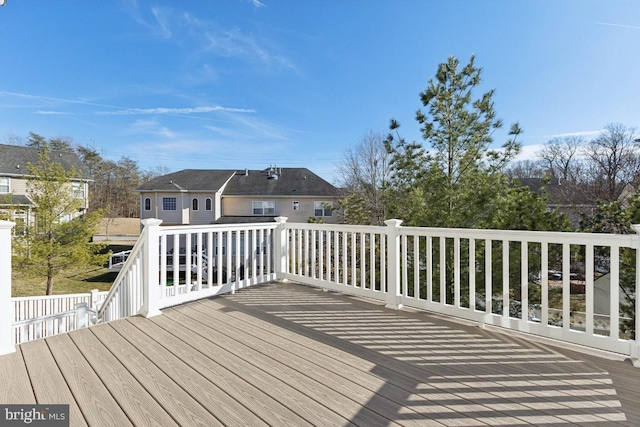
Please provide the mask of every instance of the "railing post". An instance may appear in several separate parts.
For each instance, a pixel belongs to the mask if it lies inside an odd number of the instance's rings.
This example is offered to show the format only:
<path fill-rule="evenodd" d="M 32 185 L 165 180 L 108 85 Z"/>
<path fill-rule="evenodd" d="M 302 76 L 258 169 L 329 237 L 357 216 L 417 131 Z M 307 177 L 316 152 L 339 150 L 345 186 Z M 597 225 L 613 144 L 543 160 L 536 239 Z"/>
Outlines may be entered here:
<path fill-rule="evenodd" d="M 11 249 L 12 229 L 15 223 L 7 221 L 0 221 L 0 355 L 15 352 L 15 347 L 13 343 L 12 336 L 13 309 L 11 295 L 11 277 L 12 273 L 11 266 L 12 251 Z"/>
<path fill-rule="evenodd" d="M 76 310 L 75 319 L 75 328 L 76 330 L 88 327 L 87 319 L 88 315 L 88 304 L 83 302 L 76 304 L 75 312 Z"/>
<path fill-rule="evenodd" d="M 387 266 L 387 281 L 386 308 L 401 309 L 402 305 L 400 301 L 401 296 L 400 287 L 400 240 L 399 227 L 403 220 L 395 219 L 390 219 L 385 221 L 387 228 L 385 229 L 387 238 L 387 255 L 388 259 Z"/>
<path fill-rule="evenodd" d="M 640 367 L 640 293 L 640 224 L 633 224 L 632 229 L 637 233 L 634 237 L 636 243 L 635 247 L 636 251 L 635 282 L 635 296 L 634 294 L 635 302 L 635 339 L 632 345 L 630 357 L 633 365 L 636 367 Z"/>
<path fill-rule="evenodd" d="M 284 275 L 288 270 L 288 265 L 287 232 L 285 225 L 288 218 L 280 216 L 274 218 L 274 219 L 278 225 L 275 232 L 274 253 L 275 251 L 274 267 L 277 280 L 284 280 Z"/>
<path fill-rule="evenodd" d="M 143 277 L 141 285 L 143 290 L 143 302 L 139 313 L 146 318 L 162 314 L 159 308 L 160 304 L 159 273 L 159 248 L 160 226 L 162 220 L 151 218 L 140 221 L 147 230 L 145 234 L 146 238 L 143 244 Z"/>
<path fill-rule="evenodd" d="M 99 308 L 97 307 L 98 301 L 98 294 L 99 290 L 98 289 L 95 289 L 91 290 L 90 304 L 90 308 L 94 310 L 96 310 Z"/>

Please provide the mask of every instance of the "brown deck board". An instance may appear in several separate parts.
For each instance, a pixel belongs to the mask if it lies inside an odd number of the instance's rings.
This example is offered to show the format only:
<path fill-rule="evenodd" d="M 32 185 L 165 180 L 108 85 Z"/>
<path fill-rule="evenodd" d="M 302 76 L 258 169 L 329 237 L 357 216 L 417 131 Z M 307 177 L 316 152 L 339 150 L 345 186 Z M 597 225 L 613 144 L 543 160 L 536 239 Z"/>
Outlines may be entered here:
<path fill-rule="evenodd" d="M 189 331 L 181 330 L 168 319 L 163 316 L 152 318 L 150 322 L 143 319 L 137 326 L 150 334 L 153 334 L 158 341 L 171 348 L 171 352 L 223 390 L 232 398 L 249 405 L 250 409 L 268 425 L 275 426 L 307 426 L 312 425 L 300 417 L 276 399 L 267 394 L 244 379 L 230 371 L 224 365 L 226 361 L 222 359 L 216 360 L 206 351 L 202 352 L 196 342 L 202 339 Z M 180 338 L 172 334 L 180 332 Z M 170 329 L 166 329 L 163 325 L 167 325 Z"/>
<path fill-rule="evenodd" d="M 165 426 L 178 425 L 172 417 L 151 397 L 147 391 L 135 378 L 117 359 L 112 353 L 119 350 L 115 348 L 111 349 L 103 346 L 94 333 L 94 329 L 107 327 L 111 327 L 107 324 L 79 330 L 69 334 L 91 367 L 98 375 L 108 391 L 112 395 L 124 412 L 134 425 L 150 425 Z"/>
<path fill-rule="evenodd" d="M 351 382 L 336 376 L 332 377 L 331 372 L 322 369 L 320 365 L 300 358 L 262 340 L 245 334 L 232 323 L 218 323 L 213 317 L 195 309 L 190 304 L 176 309 L 181 313 L 208 327 L 205 333 L 214 341 L 225 348 L 232 348 L 235 356 L 280 379 L 317 402 L 332 408 L 346 419 L 350 419 L 357 414 L 360 418 L 354 421 L 368 425 L 397 425 L 392 418 L 386 418 L 379 409 L 375 412 L 367 408 L 363 412 L 361 408 L 372 395 L 370 391 L 356 389 Z M 271 336 L 266 336 L 265 340 L 270 340 Z"/>
<path fill-rule="evenodd" d="M 9 354 L 0 357 L 0 378 L 2 379 L 3 387 L 0 387 L 0 402 L 7 404 L 35 404 L 36 400 L 24 362 L 20 347 L 16 352 Z"/>
<path fill-rule="evenodd" d="M 340 416 L 292 387 L 272 372 L 258 368 L 233 354 L 205 336 L 207 331 L 201 334 L 198 330 L 204 328 L 195 321 L 181 324 L 180 320 L 187 321 L 186 317 L 179 314 L 174 307 L 169 316 L 156 318 L 158 323 L 172 330 L 179 330 L 188 329 L 193 333 L 192 340 L 192 345 L 202 352 L 208 354 L 213 358 L 224 362 L 224 366 L 236 375 L 249 382 L 256 387 L 282 403 L 308 422 L 313 425 L 348 425 L 348 420 Z"/>
<path fill-rule="evenodd" d="M 640 370 L 622 362 L 562 348 L 518 334 L 501 333 L 448 318 L 412 310 L 386 310 L 381 304 L 303 286 L 274 283 L 162 310 L 162 315 L 151 318 L 133 317 L 17 346 L 18 352 L 0 357 L 0 403 L 70 403 L 72 425 L 146 425 L 305 426 L 472 426 L 523 425 L 640 426 Z"/>
<path fill-rule="evenodd" d="M 131 344 L 108 324 L 97 326 L 92 331 L 105 347 L 117 349 L 114 355 L 127 371 L 128 370 L 145 389 L 147 393 L 160 404 L 179 425 L 200 426 L 222 426 L 223 424 L 209 412 L 189 394 L 155 365 L 154 360 L 157 356 L 152 349 L 147 349 L 142 353 Z"/>
<path fill-rule="evenodd" d="M 83 413 L 87 418 L 89 426 L 123 426 L 132 425 L 112 397 L 104 387 L 97 374 L 93 371 L 88 363 L 74 344 L 68 334 L 62 334 L 47 340 L 50 349 L 69 387 Z"/>
<path fill-rule="evenodd" d="M 189 366 L 182 360 L 146 334 L 143 330 L 135 326 L 146 321 L 139 317 L 133 317 L 127 322 L 112 322 L 111 326 L 123 336 L 140 351 L 152 356 L 154 364 L 170 377 L 204 407 L 208 409 L 217 418 L 224 421 L 225 426 L 246 427 L 264 425 L 263 421 L 249 410 L 218 387 L 214 382 L 210 381 L 200 373 Z M 210 404 L 215 401 L 215 405 Z"/>
<path fill-rule="evenodd" d="M 45 340 L 36 340 L 20 346 L 31 381 L 36 400 L 38 404 L 69 404 L 69 418 L 73 426 L 86 426 L 87 424 L 84 417 L 59 368 Z"/>
<path fill-rule="evenodd" d="M 227 333 L 227 339 L 236 339 L 248 346 L 253 346 L 264 354 L 269 354 L 281 363 L 318 381 L 346 397 L 352 399 L 360 405 L 365 405 L 369 399 L 376 399 L 375 411 L 391 420 L 396 416 L 397 401 L 401 401 L 406 394 L 404 390 L 392 386 L 384 388 L 383 395 L 376 395 L 377 391 L 385 384 L 383 380 L 362 370 L 354 368 L 349 365 L 342 363 L 341 359 L 349 356 L 343 352 L 336 351 L 333 358 L 328 357 L 321 353 L 317 347 L 323 346 L 315 341 L 316 352 L 296 342 L 301 336 L 277 328 L 273 331 L 262 327 L 261 322 L 253 323 L 251 318 L 242 319 L 235 317 L 236 321 L 231 321 L 224 316 L 230 316 L 211 309 L 216 303 L 210 299 L 197 304 L 188 305 L 193 309 L 192 314 L 198 316 L 209 326 L 222 334 Z M 285 337 L 277 335 L 276 330 L 285 332 Z M 233 326 L 231 331 L 226 325 Z M 327 347 L 326 351 L 330 351 L 331 347 Z M 238 334 L 241 330 L 243 335 Z"/>

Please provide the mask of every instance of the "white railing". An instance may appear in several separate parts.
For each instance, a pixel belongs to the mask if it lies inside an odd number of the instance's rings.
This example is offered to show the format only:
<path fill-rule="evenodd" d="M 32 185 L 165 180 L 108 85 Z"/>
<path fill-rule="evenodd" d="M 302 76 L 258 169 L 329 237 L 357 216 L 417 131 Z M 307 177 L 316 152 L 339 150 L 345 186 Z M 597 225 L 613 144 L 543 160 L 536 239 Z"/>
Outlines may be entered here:
<path fill-rule="evenodd" d="M 400 220 L 387 220 L 387 227 L 304 224 L 285 223 L 288 259 L 283 277 L 299 282 L 384 301 L 387 307 L 396 308 L 404 306 L 426 310 L 541 336 L 627 355 L 637 362 L 639 349 L 638 340 L 630 339 L 634 331 L 640 331 L 640 316 L 636 304 L 635 321 L 621 316 L 621 284 L 631 289 L 631 295 L 638 295 L 640 249 L 640 236 L 600 234 L 400 227 Z M 595 312 L 594 284 L 604 265 L 609 271 L 608 300 L 608 330 L 603 334 L 601 318 L 606 314 Z M 571 322 L 576 292 L 571 293 L 571 277 L 577 268 L 584 274 L 584 321 L 577 325 Z M 549 271 L 560 268 L 562 278 L 557 288 L 550 285 Z M 541 306 L 539 319 L 529 315 L 532 304 Z"/>
<path fill-rule="evenodd" d="M 115 280 L 103 303 L 98 310 L 97 314 L 97 318 L 102 321 L 108 321 L 138 314 L 139 310 L 142 305 L 143 291 L 141 283 L 145 280 L 145 245 L 149 239 L 149 229 L 160 225 L 159 221 L 146 220 L 145 226 Z"/>
<path fill-rule="evenodd" d="M 277 279 L 285 279 L 382 301 L 390 308 L 411 307 L 475 321 L 481 325 L 491 325 L 623 354 L 638 364 L 639 346 L 636 331 L 640 331 L 640 305 L 636 305 L 634 313 L 622 310 L 623 296 L 636 298 L 640 273 L 640 235 L 623 235 L 402 227 L 399 220 L 387 220 L 387 227 L 290 223 L 284 218 L 276 218 L 276 223 L 194 226 L 160 226 L 161 221 L 154 219 L 143 220 L 144 229 L 97 314 L 99 320 L 106 321 L 137 314 L 151 316 L 159 314 L 162 308 L 243 288 Z"/>
<path fill-rule="evenodd" d="M 14 343 L 18 344 L 67 332 L 87 327 L 92 324 L 96 324 L 96 310 L 90 308 L 86 302 L 81 302 L 76 305 L 74 309 L 46 315 L 38 317 L 34 317 L 14 322 L 11 326 L 12 334 L 14 338 Z"/>
<path fill-rule="evenodd" d="M 13 322 L 12 316 L 11 295 L 11 279 L 12 271 L 11 267 L 12 249 L 11 250 L 12 228 L 16 223 L 0 220 L 0 355 L 16 351 L 13 341 L 11 326 Z"/>
<path fill-rule="evenodd" d="M 43 317 L 53 315 L 67 311 L 75 310 L 77 304 L 86 303 L 90 308 L 97 309 L 109 292 L 94 290 L 89 293 L 67 294 L 58 295 L 40 296 L 16 297 L 11 298 L 13 314 L 13 322 L 17 322 L 39 317 Z"/>
<path fill-rule="evenodd" d="M 131 250 L 124 251 L 118 252 L 110 255 L 108 265 L 108 271 L 111 272 L 120 271 L 127 259 L 131 253 Z"/>
<path fill-rule="evenodd" d="M 64 332 L 68 332 L 76 329 L 76 325 L 87 325 L 91 323 L 91 316 L 95 317 L 95 313 L 109 292 L 94 290 L 89 293 L 42 296 L 16 297 L 11 298 L 13 318 L 12 323 L 12 343 L 18 344 Z M 88 308 L 82 311 L 81 315 L 84 319 L 78 318 L 77 310 L 79 306 Z"/>
<path fill-rule="evenodd" d="M 239 289 L 276 279 L 276 267 L 274 261 L 274 231 L 279 224 L 273 223 L 230 225 L 182 226 L 160 227 L 159 220 L 144 220 L 145 226 L 138 241 L 129 255 L 104 303 L 98 311 L 98 318 L 107 321 L 137 314 L 150 315 L 159 314 L 159 309 L 223 293 L 234 292 Z"/>

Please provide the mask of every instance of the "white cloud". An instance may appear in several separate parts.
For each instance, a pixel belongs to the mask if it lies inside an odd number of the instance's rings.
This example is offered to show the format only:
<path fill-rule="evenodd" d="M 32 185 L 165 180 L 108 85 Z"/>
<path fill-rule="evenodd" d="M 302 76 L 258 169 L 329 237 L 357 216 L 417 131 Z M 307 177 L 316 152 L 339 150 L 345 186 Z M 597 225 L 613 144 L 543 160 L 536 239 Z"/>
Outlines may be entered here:
<path fill-rule="evenodd" d="M 168 108 L 162 107 L 142 109 L 138 108 L 129 108 L 116 111 L 98 113 L 98 114 L 109 115 L 168 115 L 166 114 L 175 115 L 181 115 L 196 114 L 216 112 L 245 113 L 255 113 L 255 110 L 249 109 L 232 108 L 219 106 L 206 106 L 204 107 L 172 108 Z"/>
<path fill-rule="evenodd" d="M 152 7 L 151 11 L 155 19 L 157 24 L 157 28 L 160 32 L 163 38 L 171 38 L 172 32 L 169 26 L 169 22 L 172 12 L 171 10 L 157 7 Z"/>
<path fill-rule="evenodd" d="M 581 131 L 564 133 L 551 135 L 546 135 L 543 137 L 550 138 L 559 138 L 572 136 L 576 136 L 591 137 L 596 136 L 602 132 L 602 130 L 590 130 L 586 131 Z"/>
<path fill-rule="evenodd" d="M 42 115 L 70 115 L 70 113 L 57 111 L 52 111 L 38 110 L 40 111 L 36 111 L 35 114 Z"/>
<path fill-rule="evenodd" d="M 536 160 L 537 156 L 536 154 L 543 146 L 543 144 L 532 144 L 530 145 L 523 145 L 519 154 L 515 157 L 514 161 L 529 160 Z"/>

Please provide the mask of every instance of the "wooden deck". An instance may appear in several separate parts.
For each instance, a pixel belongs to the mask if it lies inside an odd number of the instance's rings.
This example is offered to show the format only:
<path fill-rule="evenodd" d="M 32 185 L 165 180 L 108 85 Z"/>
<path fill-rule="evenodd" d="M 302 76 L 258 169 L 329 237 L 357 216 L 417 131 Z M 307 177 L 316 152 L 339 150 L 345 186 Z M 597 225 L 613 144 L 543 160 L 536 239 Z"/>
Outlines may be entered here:
<path fill-rule="evenodd" d="M 640 371 L 627 361 L 617 361 L 564 350 L 538 342 L 418 312 L 393 311 L 362 300 L 293 284 L 271 284 L 163 310 L 163 315 L 148 319 L 134 317 L 20 345 L 16 353 L 0 357 L 0 403 L 70 403 L 71 425 L 206 426 L 432 426 L 537 425 L 640 426 Z"/>

